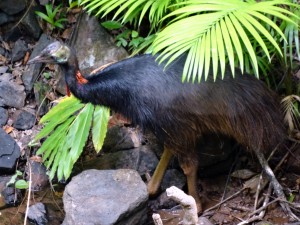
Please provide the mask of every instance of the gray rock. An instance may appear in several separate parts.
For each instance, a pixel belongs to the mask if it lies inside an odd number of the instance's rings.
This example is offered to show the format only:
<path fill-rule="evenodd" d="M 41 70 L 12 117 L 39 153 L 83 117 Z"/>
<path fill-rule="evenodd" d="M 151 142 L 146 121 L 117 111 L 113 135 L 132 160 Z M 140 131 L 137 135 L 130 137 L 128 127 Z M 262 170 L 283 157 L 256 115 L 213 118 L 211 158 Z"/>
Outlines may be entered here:
<path fill-rule="evenodd" d="M 13 127 L 19 130 L 27 130 L 32 128 L 36 120 L 35 115 L 27 111 L 23 110 L 22 110 L 18 112 L 17 111 L 17 116 L 15 121 L 14 122 Z"/>
<path fill-rule="evenodd" d="M 137 130 L 138 129 L 121 126 L 114 126 L 110 128 L 109 128 L 106 135 L 103 147 L 103 150 L 109 150 L 109 152 L 122 150 L 131 149 L 139 146 L 135 146 L 136 144 L 133 140 L 134 137 L 142 139 L 141 138 L 142 134 Z"/>
<path fill-rule="evenodd" d="M 82 70 L 90 71 L 101 66 L 114 61 L 118 61 L 127 57 L 128 55 L 124 48 L 116 47 L 114 40 L 106 31 L 104 28 L 99 25 L 99 21 L 93 16 L 89 16 L 86 14 L 84 14 L 78 26 L 79 30 L 78 30 L 74 45 L 77 54 L 79 65 Z"/>
<path fill-rule="evenodd" d="M 15 42 L 15 45 L 12 50 L 12 61 L 14 62 L 19 60 L 23 58 L 25 54 L 28 49 L 26 44 L 24 40 L 23 40 L 20 39 Z"/>
<path fill-rule="evenodd" d="M 8 68 L 8 66 L 0 66 L 0 74 L 3 74 L 7 72 Z"/>
<path fill-rule="evenodd" d="M 0 108 L 0 127 L 5 125 L 8 119 L 8 114 L 7 110 L 1 107 Z"/>
<path fill-rule="evenodd" d="M 10 181 L 11 177 L 12 176 L 0 176 L 0 209 L 3 209 L 7 207 L 6 202 L 6 200 L 3 194 L 2 194 L 5 190 L 7 187 L 7 183 Z"/>
<path fill-rule="evenodd" d="M 3 129 L 0 129 L 0 173 L 13 170 L 16 163 L 16 161 L 20 156 L 20 149 L 19 147 L 12 137 L 6 133 Z"/>
<path fill-rule="evenodd" d="M 22 22 L 22 26 L 26 33 L 28 35 L 36 40 L 37 40 L 40 38 L 42 31 L 38 23 L 37 18 L 34 12 L 33 8 L 31 8 L 25 16 L 23 20 L 22 18 L 21 24 Z"/>
<path fill-rule="evenodd" d="M 22 200 L 22 194 L 20 189 L 16 189 L 15 187 L 7 187 L 1 192 L 1 196 L 2 195 L 6 206 L 16 206 L 20 204 Z"/>
<path fill-rule="evenodd" d="M 14 21 L 16 19 L 14 17 L 1 12 L 0 13 L 0 25 L 2 25 L 6 23 Z"/>
<path fill-rule="evenodd" d="M 0 81 L 0 106 L 6 106 L 18 108 L 22 108 L 24 106 L 25 102 L 26 94 L 24 90 L 24 86 L 17 84 L 13 82 L 7 81 Z"/>
<path fill-rule="evenodd" d="M 48 101 L 46 97 L 48 93 L 51 88 L 49 84 L 41 81 L 36 81 L 34 84 L 34 92 L 36 104 L 39 108 L 38 113 L 39 116 L 46 114 L 49 108 L 48 107 Z"/>
<path fill-rule="evenodd" d="M 151 149 L 147 146 L 142 146 L 131 150 L 120 151 L 113 153 L 107 153 L 97 159 L 86 162 L 84 162 L 83 168 L 86 169 L 132 169 L 138 171 L 139 174 L 142 175 L 151 171 L 154 171 L 158 163 L 158 159 Z"/>
<path fill-rule="evenodd" d="M 4 73 L 0 75 L 0 82 L 4 81 L 8 82 L 12 80 L 13 79 L 13 75 L 10 73 Z"/>
<path fill-rule="evenodd" d="M 213 223 L 205 217 L 202 216 L 198 218 L 198 222 L 197 225 L 213 225 Z"/>
<path fill-rule="evenodd" d="M 30 206 L 28 210 L 28 219 L 36 225 L 46 225 L 48 222 L 46 209 L 44 204 L 40 202 Z"/>
<path fill-rule="evenodd" d="M 123 169 L 121 170 L 104 170 L 100 171 L 96 170 L 91 170 L 85 171 L 73 178 L 71 182 L 66 186 L 63 197 L 64 207 L 66 213 L 63 225 L 75 225 L 73 224 L 84 225 L 100 224 L 103 225 L 139 225 L 144 224 L 147 217 L 147 205 L 148 195 L 146 186 L 136 171 L 132 170 Z"/>
<path fill-rule="evenodd" d="M 13 15 L 18 13 L 25 9 L 26 5 L 26 1 L 22 0 L 1 0 L 0 3 L 0 9 L 4 12 L 10 15 Z"/>
<path fill-rule="evenodd" d="M 49 0 L 39 0 L 40 5 L 44 5 L 44 6 L 49 3 Z"/>
<path fill-rule="evenodd" d="M 182 189 L 186 183 L 186 178 L 184 174 L 178 170 L 174 169 L 171 169 L 167 170 L 162 181 L 161 186 L 161 190 L 163 190 L 163 191 L 172 186 L 176 186 L 177 188 Z"/>
<path fill-rule="evenodd" d="M 41 63 L 36 63 L 38 64 L 33 64 L 29 65 L 23 74 L 22 79 L 25 86 L 25 90 L 27 91 L 31 91 L 33 87 L 34 82 L 37 78 L 40 72 L 42 65 Z M 47 37 L 44 33 L 40 38 L 31 55 L 30 58 L 31 59 L 38 55 L 45 47 L 53 41 L 53 39 L 49 37 Z"/>
<path fill-rule="evenodd" d="M 2 47 L 0 47 L 0 54 L 4 56 L 5 56 L 6 52 L 6 50 Z M 0 40 L 1 40 L 1 39 L 0 38 Z"/>
<path fill-rule="evenodd" d="M 26 179 L 29 180 L 30 178 L 29 172 L 31 174 L 31 189 L 33 191 L 39 191 L 41 190 L 48 184 L 49 178 L 47 174 L 47 170 L 44 164 L 37 162 L 33 160 L 30 160 L 31 172 L 31 173 L 29 171 L 28 166 L 26 166 Z"/>

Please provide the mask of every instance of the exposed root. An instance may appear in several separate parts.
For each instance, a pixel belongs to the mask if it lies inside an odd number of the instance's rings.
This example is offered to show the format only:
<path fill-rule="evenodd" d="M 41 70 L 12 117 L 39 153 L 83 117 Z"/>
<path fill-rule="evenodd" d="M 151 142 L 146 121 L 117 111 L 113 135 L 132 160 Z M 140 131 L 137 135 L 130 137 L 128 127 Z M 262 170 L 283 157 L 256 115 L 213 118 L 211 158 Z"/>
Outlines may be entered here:
<path fill-rule="evenodd" d="M 152 218 L 154 222 L 155 225 L 163 225 L 161 218 L 159 214 L 155 214 L 155 212 L 152 216 Z"/>
<path fill-rule="evenodd" d="M 169 197 L 180 204 L 182 206 L 185 213 L 184 214 L 182 222 L 183 225 L 196 225 L 198 221 L 197 208 L 196 202 L 194 198 L 191 196 L 186 194 L 181 190 L 174 186 L 170 187 L 171 188 L 166 189 L 167 196 Z"/>
<path fill-rule="evenodd" d="M 300 217 L 299 219 L 292 211 L 290 207 L 286 202 L 287 202 L 287 200 L 284 194 L 282 186 L 280 184 L 276 178 L 272 170 L 269 166 L 267 161 L 264 156 L 260 151 L 255 151 L 257 157 L 264 171 L 267 175 L 273 187 L 274 191 L 276 195 L 280 200 L 280 204 L 285 213 L 287 213 L 293 220 L 300 221 Z"/>

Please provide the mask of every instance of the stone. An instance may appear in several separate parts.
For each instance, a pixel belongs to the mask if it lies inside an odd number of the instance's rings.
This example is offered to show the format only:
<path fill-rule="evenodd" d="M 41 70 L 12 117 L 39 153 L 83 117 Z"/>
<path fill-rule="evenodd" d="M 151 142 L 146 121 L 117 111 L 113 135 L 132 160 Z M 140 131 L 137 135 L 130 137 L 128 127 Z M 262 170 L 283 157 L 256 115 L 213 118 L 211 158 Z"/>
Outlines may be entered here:
<path fill-rule="evenodd" d="M 156 156 L 150 148 L 149 146 L 140 146 L 142 147 L 135 148 L 130 150 L 120 151 L 112 153 L 107 153 L 98 158 L 83 163 L 83 168 L 86 169 L 124 169 L 132 169 L 137 171 L 141 176 L 146 174 L 155 170 L 157 163 L 158 165 L 158 160 Z"/>
<path fill-rule="evenodd" d="M 14 46 L 12 50 L 12 61 L 15 62 L 19 60 L 23 59 L 23 56 L 24 58 L 26 52 L 28 49 L 26 44 L 24 40 L 19 39 L 19 40 L 16 41 Z"/>
<path fill-rule="evenodd" d="M 31 172 L 31 190 L 34 191 L 39 191 L 41 190 L 48 185 L 49 178 L 47 174 L 47 170 L 44 164 L 37 162 L 33 160 L 30 160 Z M 29 182 L 29 170 L 27 165 L 26 168 L 26 178 Z"/>
<path fill-rule="evenodd" d="M 79 30 L 78 30 L 74 45 L 77 55 L 80 68 L 86 72 L 90 72 L 94 69 L 98 68 L 103 65 L 126 58 L 128 54 L 124 48 L 120 47 L 116 47 L 113 37 L 107 33 L 105 29 L 99 25 L 99 22 L 96 17 L 89 15 L 85 13 L 80 21 L 78 26 Z"/>
<path fill-rule="evenodd" d="M 7 187 L 7 183 L 9 182 L 12 177 L 13 176 L 0 176 L 0 209 L 3 209 L 9 206 L 6 205 L 6 200 L 4 195 L 1 193 L 4 193 L 4 191 Z"/>
<path fill-rule="evenodd" d="M 17 84 L 13 82 L 0 80 L 0 106 L 6 106 L 18 108 L 22 108 L 25 104 L 26 92 L 25 94 L 24 86 L 22 85 Z"/>
<path fill-rule="evenodd" d="M 22 200 L 22 195 L 21 190 L 14 187 L 6 187 L 1 193 L 1 197 L 2 195 L 6 206 L 16 206 L 20 204 Z"/>
<path fill-rule="evenodd" d="M 45 114 L 46 114 L 49 109 L 48 106 L 47 95 L 49 91 L 51 88 L 49 84 L 41 81 L 36 81 L 34 84 L 34 93 L 36 104 L 37 105 L 39 109 L 38 111 L 38 115 L 41 116 Z"/>
<path fill-rule="evenodd" d="M 161 184 L 161 190 L 163 190 L 163 191 L 172 186 L 175 186 L 180 189 L 184 189 L 183 188 L 186 183 L 186 178 L 184 174 L 178 170 L 176 169 L 168 169 L 165 174 Z"/>
<path fill-rule="evenodd" d="M 0 174 L 13 171 L 17 160 L 20 156 L 20 149 L 15 140 L 2 129 L 0 129 L 0 144 L 1 142 L 0 149 Z"/>
<path fill-rule="evenodd" d="M 10 73 L 4 73 L 0 75 L 0 82 L 4 81 L 8 82 L 12 80 L 13 80 L 13 75 Z"/>
<path fill-rule="evenodd" d="M 135 148 L 137 143 L 133 141 L 133 138 L 139 138 L 141 139 L 142 134 L 135 128 L 120 126 L 114 126 L 110 128 L 109 128 L 107 132 L 103 146 L 104 151 L 108 150 L 110 152 Z"/>
<path fill-rule="evenodd" d="M 30 91 L 32 90 L 34 83 L 34 82 L 37 78 L 40 72 L 42 65 L 42 63 L 38 63 L 34 64 L 30 64 L 27 68 L 23 74 L 22 78 L 25 88 L 25 90 L 29 92 Z M 30 57 L 30 59 L 31 59 L 38 55 L 46 46 L 50 44 L 53 40 L 51 37 L 47 37 L 47 35 L 43 34 L 42 34 L 33 51 Z"/>
<path fill-rule="evenodd" d="M 45 205 L 42 203 L 40 202 L 30 206 L 28 210 L 28 219 L 33 223 L 36 225 L 44 225 L 48 224 L 47 214 Z"/>
<path fill-rule="evenodd" d="M 205 217 L 203 216 L 202 216 L 198 218 L 198 222 L 197 225 L 213 225 L 213 223 Z"/>
<path fill-rule="evenodd" d="M 4 12 L 9 15 L 13 15 L 18 13 L 24 10 L 26 6 L 26 1 L 22 0 L 1 0 L 0 3 L 0 10 L 2 10 Z"/>
<path fill-rule="evenodd" d="M 116 170 L 101 170 L 99 171 L 94 169 L 85 171 L 78 175 L 72 178 L 71 182 L 66 186 L 63 197 L 65 213 L 65 218 L 62 225 L 71 225 L 75 224 L 88 225 L 94 224 L 109 225 L 137 225 L 146 224 L 147 214 L 147 203 L 148 197 L 147 188 L 137 172 L 133 170 L 124 169 Z"/>
<path fill-rule="evenodd" d="M 0 66 L 0 74 L 3 74 L 7 72 L 8 68 L 8 66 Z"/>
<path fill-rule="evenodd" d="M 0 13 L 0 26 L 6 23 L 14 21 L 16 19 L 14 17 L 1 12 Z"/>
<path fill-rule="evenodd" d="M 0 55 L 5 56 L 6 52 L 6 50 L 2 47 L 0 45 Z M 0 40 L 1 40 L 1 39 L 0 38 Z"/>
<path fill-rule="evenodd" d="M 0 108 L 0 127 L 5 125 L 8 119 L 8 114 L 7 110 L 1 107 Z"/>
<path fill-rule="evenodd" d="M 14 122 L 13 127 L 19 130 L 27 130 L 32 128 L 35 123 L 36 120 L 35 115 L 27 111 L 23 110 L 20 111 L 16 113 L 18 114 L 15 121 Z"/>
<path fill-rule="evenodd" d="M 36 15 L 33 9 L 34 8 L 31 8 L 22 20 L 21 23 L 23 28 L 27 35 L 37 40 L 40 38 L 42 31 L 42 30 L 39 25 L 37 19 Z"/>
<path fill-rule="evenodd" d="M 40 5 L 44 5 L 44 6 L 49 3 L 49 0 L 39 0 Z"/>

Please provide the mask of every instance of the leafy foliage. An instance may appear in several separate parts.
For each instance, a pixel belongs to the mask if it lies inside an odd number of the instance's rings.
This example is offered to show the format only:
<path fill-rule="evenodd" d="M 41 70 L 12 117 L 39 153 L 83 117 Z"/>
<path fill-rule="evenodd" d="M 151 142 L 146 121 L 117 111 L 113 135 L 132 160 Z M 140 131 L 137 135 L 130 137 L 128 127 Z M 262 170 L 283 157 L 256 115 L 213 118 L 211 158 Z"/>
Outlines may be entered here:
<path fill-rule="evenodd" d="M 131 48 L 131 50 L 140 49 L 140 50 L 145 48 L 149 46 L 152 42 L 154 38 L 154 35 L 149 35 L 149 36 L 145 38 L 139 35 L 138 31 L 132 30 L 125 27 L 120 22 L 114 21 L 106 21 L 100 24 L 108 30 L 113 30 L 120 29 L 123 31 L 122 32 L 116 36 L 117 44 L 118 47 L 122 46 Z"/>
<path fill-rule="evenodd" d="M 42 154 L 45 164 L 48 169 L 51 168 L 50 173 L 50 180 L 57 174 L 58 179 L 60 180 L 64 178 L 67 179 L 70 175 L 73 167 L 82 152 L 93 122 L 93 129 L 92 136 L 96 151 L 101 150 L 106 133 L 109 116 L 109 110 L 106 108 L 89 104 L 83 104 L 73 96 L 64 98 L 43 117 L 39 122 L 44 125 L 44 127 L 35 138 L 31 144 L 32 145 L 44 137 L 48 136 L 39 149 L 36 154 Z"/>
<path fill-rule="evenodd" d="M 182 54 L 187 54 L 187 58 L 183 74 L 183 81 L 200 81 L 203 75 L 206 79 L 212 67 L 214 79 L 218 74 L 224 75 L 226 64 L 229 64 L 234 76 L 234 69 L 238 64 L 241 69 L 259 76 L 259 70 L 266 74 L 265 67 L 271 59 L 271 54 L 277 52 L 282 55 L 281 51 L 283 43 L 286 43 L 286 37 L 297 30 L 297 25 L 299 18 L 297 16 L 298 5 L 286 0 L 260 1 L 258 2 L 251 0 L 246 1 L 236 0 L 215 0 L 211 1 L 197 0 L 114 0 L 109 1 L 105 0 L 83 0 L 81 3 L 88 12 L 93 12 L 98 16 L 104 17 L 110 13 L 113 13 L 113 20 L 118 20 L 122 23 L 130 23 L 138 26 L 146 18 L 150 23 L 152 39 L 150 39 L 152 53 L 160 53 L 160 61 L 167 60 L 169 63 Z M 279 27 L 275 21 L 280 20 L 289 25 Z M 285 34 L 281 31 L 286 27 Z M 145 47 L 142 43 L 138 45 Z"/>
<path fill-rule="evenodd" d="M 35 12 L 37 15 L 50 24 L 52 29 L 56 27 L 61 29 L 64 28 L 63 23 L 64 22 L 68 20 L 65 18 L 60 18 L 56 19 L 57 16 L 61 7 L 61 5 L 57 6 L 58 7 L 53 8 L 52 4 L 48 3 L 50 4 L 45 5 L 46 13 L 46 14 L 42 12 L 36 11 Z"/>
<path fill-rule="evenodd" d="M 18 179 L 18 177 L 23 176 L 23 173 L 21 171 L 17 170 L 15 174 L 14 174 L 6 185 L 7 187 L 13 185 L 16 187 L 14 188 L 21 189 L 27 189 L 29 186 L 28 182 L 23 179 Z"/>

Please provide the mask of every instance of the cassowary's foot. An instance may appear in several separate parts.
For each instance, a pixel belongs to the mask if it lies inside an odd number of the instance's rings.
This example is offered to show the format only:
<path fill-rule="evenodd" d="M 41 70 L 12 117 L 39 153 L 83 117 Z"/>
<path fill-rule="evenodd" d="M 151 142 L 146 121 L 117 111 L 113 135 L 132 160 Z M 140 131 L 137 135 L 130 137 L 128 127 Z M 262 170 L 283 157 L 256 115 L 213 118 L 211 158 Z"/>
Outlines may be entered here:
<path fill-rule="evenodd" d="M 300 220 L 291 210 L 291 209 L 287 203 L 288 202 L 284 193 L 282 187 L 276 178 L 272 170 L 269 166 L 267 161 L 264 156 L 260 151 L 255 151 L 256 154 L 263 169 L 267 175 L 273 187 L 274 191 L 279 199 L 283 201 L 280 201 L 280 204 L 285 213 L 286 213 L 292 218 L 295 220 L 300 221 Z"/>
<path fill-rule="evenodd" d="M 183 170 L 185 175 L 186 175 L 188 188 L 188 194 L 192 196 L 195 200 L 196 202 L 198 214 L 202 212 L 202 205 L 199 197 L 197 185 L 197 175 L 198 165 L 198 161 L 192 160 L 187 160 L 189 161 L 188 164 L 186 160 L 186 162 L 180 162 L 180 165 Z"/>
<path fill-rule="evenodd" d="M 149 196 L 155 196 L 157 193 L 164 175 L 167 168 L 170 160 L 172 156 L 172 154 L 165 146 L 163 153 L 159 162 L 152 177 L 147 186 L 148 190 Z"/>

